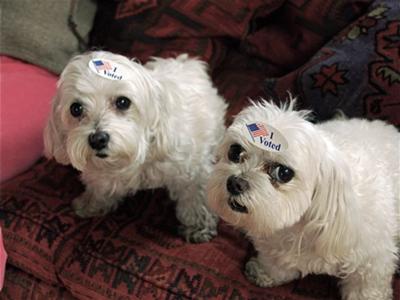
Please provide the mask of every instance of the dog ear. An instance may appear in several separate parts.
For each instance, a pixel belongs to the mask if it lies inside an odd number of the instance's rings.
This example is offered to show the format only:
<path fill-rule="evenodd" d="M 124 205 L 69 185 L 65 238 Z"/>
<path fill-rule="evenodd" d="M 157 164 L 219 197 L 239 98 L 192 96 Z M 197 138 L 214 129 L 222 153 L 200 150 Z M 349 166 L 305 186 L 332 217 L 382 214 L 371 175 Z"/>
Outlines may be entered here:
<path fill-rule="evenodd" d="M 66 165 L 70 163 L 66 150 L 65 139 L 63 132 L 59 126 L 61 123 L 61 118 L 59 108 L 59 98 L 57 94 L 53 100 L 51 113 L 44 130 L 44 135 L 43 133 L 44 141 L 44 152 L 45 156 L 49 159 L 55 158 L 56 161 L 62 164 Z"/>
<path fill-rule="evenodd" d="M 155 114 L 155 121 L 152 125 L 151 131 L 153 138 L 153 145 L 155 149 L 158 149 L 153 153 L 158 157 L 156 158 L 160 160 L 164 159 L 175 152 L 174 150 L 176 146 L 176 135 L 180 133 L 172 131 L 171 121 L 170 117 L 173 113 L 171 105 L 171 94 L 167 91 L 163 91 L 165 92 L 160 93 L 159 103 L 155 105 L 153 113 Z"/>
<path fill-rule="evenodd" d="M 158 61 L 154 61 L 154 66 L 148 67 L 149 63 L 143 66 L 142 75 L 147 75 L 142 77 L 144 81 L 143 85 L 146 86 L 147 95 L 146 97 L 153 100 L 151 109 L 146 109 L 141 112 L 149 122 L 149 134 L 151 142 L 151 147 L 156 150 L 151 152 L 155 155 L 155 159 L 162 160 L 171 154 L 175 153 L 177 136 L 178 132 L 173 131 L 174 126 L 171 122 L 176 122 L 170 118 L 174 115 L 176 99 L 183 96 L 172 89 L 165 80 L 165 74 L 155 74 L 154 68 L 155 68 Z"/>
<path fill-rule="evenodd" d="M 354 210 L 354 192 L 352 188 L 350 169 L 341 153 L 333 145 L 329 145 L 322 157 L 310 208 L 306 214 L 306 218 L 307 222 L 306 229 L 315 238 L 314 242 L 317 253 L 324 257 L 337 256 L 342 255 L 344 250 L 348 249 L 349 243 L 354 242 L 356 235 L 351 232 L 354 227 L 351 223 L 356 221 L 356 215 L 351 215 Z"/>

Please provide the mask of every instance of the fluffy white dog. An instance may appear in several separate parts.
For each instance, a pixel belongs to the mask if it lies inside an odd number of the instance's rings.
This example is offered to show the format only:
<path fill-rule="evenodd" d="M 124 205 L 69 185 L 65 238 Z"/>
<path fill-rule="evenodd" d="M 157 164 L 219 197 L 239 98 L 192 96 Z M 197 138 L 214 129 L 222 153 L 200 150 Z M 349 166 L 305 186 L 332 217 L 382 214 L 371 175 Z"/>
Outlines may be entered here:
<path fill-rule="evenodd" d="M 144 66 L 125 57 L 107 52 L 99 51 L 77 56 L 71 60 L 62 73 L 59 82 L 50 117 L 44 133 L 45 151 L 47 157 L 56 159 L 59 163 L 72 165 L 81 172 L 81 178 L 86 187 L 85 192 L 73 201 L 73 206 L 77 214 L 82 217 L 102 215 L 116 208 L 120 201 L 128 194 L 132 194 L 141 189 L 167 187 L 172 199 L 177 200 L 176 210 L 177 218 L 182 224 L 180 232 L 190 242 L 204 242 L 216 235 L 216 217 L 208 211 L 206 204 L 206 182 L 211 170 L 216 145 L 223 139 L 226 103 L 218 94 L 207 73 L 207 66 L 204 62 L 181 55 L 175 59 L 167 59 L 155 58 Z"/>
<path fill-rule="evenodd" d="M 314 126 L 306 120 L 308 111 L 294 111 L 294 101 L 280 107 L 266 101 L 262 101 L 245 109 L 237 116 L 229 129 L 218 152 L 219 160 L 208 182 L 208 201 L 212 209 L 226 221 L 244 231 L 253 242 L 258 254 L 247 262 L 244 275 L 252 282 L 265 288 L 283 284 L 311 273 L 332 275 L 341 278 L 340 285 L 343 299 L 392 299 L 391 281 L 396 268 L 400 222 L 399 178 L 400 146 L 400 134 L 395 128 L 380 121 L 371 121 L 356 119 L 338 119 Z"/>

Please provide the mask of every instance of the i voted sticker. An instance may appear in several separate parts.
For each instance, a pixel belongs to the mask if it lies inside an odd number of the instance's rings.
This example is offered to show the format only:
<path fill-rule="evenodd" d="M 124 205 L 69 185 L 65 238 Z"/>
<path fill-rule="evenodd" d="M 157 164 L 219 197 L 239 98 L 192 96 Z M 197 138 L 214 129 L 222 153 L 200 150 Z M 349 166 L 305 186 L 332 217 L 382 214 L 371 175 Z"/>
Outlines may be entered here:
<path fill-rule="evenodd" d="M 89 67 L 91 71 L 104 78 L 112 80 L 122 80 L 126 79 L 126 72 L 122 66 L 116 63 L 109 60 L 103 59 L 93 59 L 89 61 Z"/>
<path fill-rule="evenodd" d="M 288 147 L 288 143 L 283 135 L 275 128 L 269 125 L 265 124 L 261 122 L 253 122 L 255 123 L 246 124 L 246 136 L 248 140 L 256 146 L 264 150 L 275 152 L 281 152 L 285 151 Z"/>

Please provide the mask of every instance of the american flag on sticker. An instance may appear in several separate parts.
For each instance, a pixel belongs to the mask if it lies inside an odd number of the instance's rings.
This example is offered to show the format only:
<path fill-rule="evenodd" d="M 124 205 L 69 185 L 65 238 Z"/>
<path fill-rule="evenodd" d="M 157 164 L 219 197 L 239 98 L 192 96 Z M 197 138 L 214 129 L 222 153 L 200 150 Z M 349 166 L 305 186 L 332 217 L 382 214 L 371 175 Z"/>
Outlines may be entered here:
<path fill-rule="evenodd" d="M 253 137 L 253 139 L 260 136 L 267 136 L 268 134 L 268 132 L 263 123 L 253 123 L 251 124 L 246 124 L 247 127 L 251 136 Z"/>
<path fill-rule="evenodd" d="M 101 60 L 93 60 L 93 63 L 95 67 L 98 72 L 105 70 L 108 71 L 113 69 L 113 68 L 109 62 Z"/>

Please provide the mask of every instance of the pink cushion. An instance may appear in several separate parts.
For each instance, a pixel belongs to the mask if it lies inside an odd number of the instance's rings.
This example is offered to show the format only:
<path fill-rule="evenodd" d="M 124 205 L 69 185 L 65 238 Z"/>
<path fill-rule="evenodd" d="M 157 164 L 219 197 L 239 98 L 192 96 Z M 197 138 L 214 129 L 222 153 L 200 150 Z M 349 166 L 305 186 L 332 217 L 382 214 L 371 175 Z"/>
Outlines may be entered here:
<path fill-rule="evenodd" d="M 12 177 L 25 170 L 35 162 L 41 155 L 43 151 L 43 141 L 42 134 L 45 123 L 51 107 L 51 99 L 55 92 L 57 79 L 58 77 L 39 67 L 5 56 L 0 56 L 1 99 L 0 122 L 0 183 Z"/>

